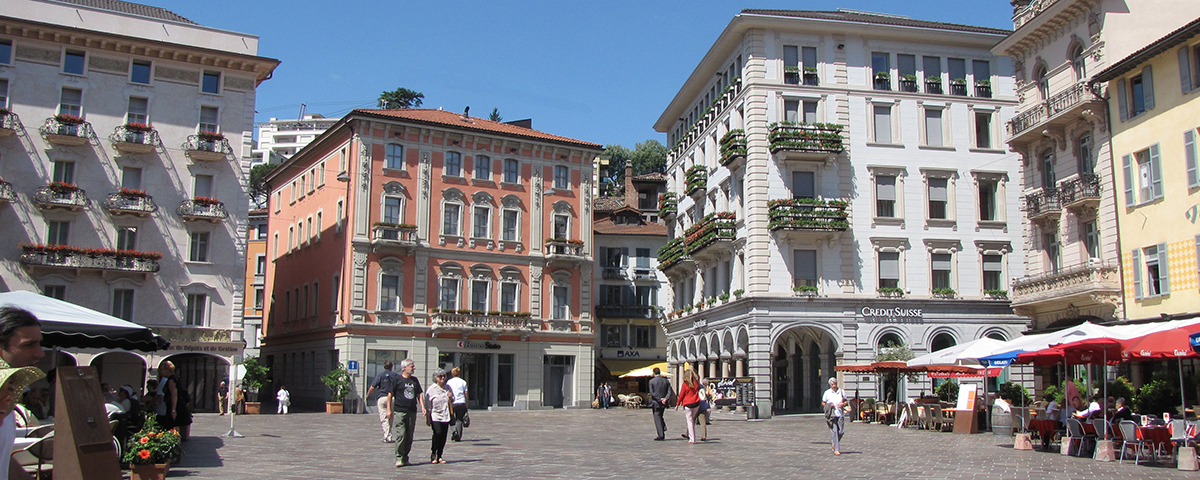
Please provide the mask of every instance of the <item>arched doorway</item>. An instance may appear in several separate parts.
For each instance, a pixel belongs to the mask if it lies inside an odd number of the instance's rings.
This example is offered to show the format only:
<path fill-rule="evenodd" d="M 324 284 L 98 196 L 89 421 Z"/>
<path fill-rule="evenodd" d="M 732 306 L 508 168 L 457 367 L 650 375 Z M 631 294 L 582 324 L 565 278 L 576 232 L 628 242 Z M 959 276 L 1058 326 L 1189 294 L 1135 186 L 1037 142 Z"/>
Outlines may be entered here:
<path fill-rule="evenodd" d="M 134 353 L 119 351 L 101 353 L 91 360 L 90 365 L 96 368 L 101 383 L 107 383 L 111 388 L 116 389 L 123 385 L 130 385 L 136 392 L 140 392 L 144 389 L 147 376 L 147 366 L 145 360 L 140 356 Z"/>
<path fill-rule="evenodd" d="M 889 373 L 885 372 L 878 375 L 882 385 L 879 401 L 890 403 L 896 402 L 897 398 L 904 398 L 902 392 L 906 391 L 906 380 L 905 376 L 893 372 Z M 895 332 L 886 332 L 880 336 L 876 344 L 876 360 L 890 360 L 890 356 L 896 349 L 905 348 L 906 344 L 899 334 Z"/>
<path fill-rule="evenodd" d="M 947 332 L 936 333 L 930 343 L 930 351 L 934 352 L 955 346 L 957 343 L 953 335 Z M 933 392 L 944 383 L 950 380 L 946 378 L 934 378 L 932 382 Z"/>
<path fill-rule="evenodd" d="M 225 358 L 205 354 L 189 353 L 176 355 L 166 358 L 176 365 L 176 374 L 179 378 L 182 388 L 186 388 L 191 397 L 191 408 L 193 412 L 217 412 L 217 406 L 216 388 L 222 380 L 226 380 L 229 376 L 229 363 Z"/>
<path fill-rule="evenodd" d="M 788 329 L 781 333 L 774 342 L 771 361 L 772 371 L 771 377 L 772 406 L 775 414 L 820 412 L 820 398 L 825 388 L 824 381 L 833 374 L 835 344 L 833 338 L 825 331 L 816 327 L 802 326 Z"/>

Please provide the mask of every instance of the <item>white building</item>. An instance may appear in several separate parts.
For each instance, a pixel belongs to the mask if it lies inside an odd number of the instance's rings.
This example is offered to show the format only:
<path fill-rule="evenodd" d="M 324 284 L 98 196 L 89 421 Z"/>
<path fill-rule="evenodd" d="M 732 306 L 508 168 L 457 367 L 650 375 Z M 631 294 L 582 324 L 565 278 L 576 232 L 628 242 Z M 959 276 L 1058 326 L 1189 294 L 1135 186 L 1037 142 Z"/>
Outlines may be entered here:
<path fill-rule="evenodd" d="M 319 136 L 323 132 L 337 122 L 340 118 L 326 118 L 320 114 L 303 114 L 301 119 L 280 119 L 272 117 L 269 121 L 257 124 L 257 132 L 258 146 L 253 151 L 252 166 L 263 163 L 281 163 Z"/>
<path fill-rule="evenodd" d="M 1011 61 L 988 51 L 1008 31 L 859 12 L 745 10 L 731 21 L 654 125 L 673 145 L 668 170 L 673 176 L 667 188 L 678 195 L 677 216 L 670 223 L 674 238 L 659 254 L 659 262 L 672 283 L 674 311 L 668 314 L 669 361 L 676 371 L 695 367 L 708 376 L 749 376 L 755 379 L 759 415 L 783 411 L 815 411 L 835 365 L 869 363 L 890 343 L 903 344 L 920 354 L 986 336 L 1007 339 L 1020 335 L 1027 322 L 1011 313 L 1006 286 L 1022 274 L 1018 157 L 1003 150 L 1002 127 L 1015 108 Z M 845 377 L 843 385 L 857 396 L 883 398 L 872 377 Z M 901 399 L 930 391 L 929 383 L 917 382 L 901 392 Z"/>
<path fill-rule="evenodd" d="M 202 26 L 164 9 L 118 1 L 82 0 L 6 0 L 0 14 L 0 106 L 6 109 L 0 132 L 0 174 L 9 193 L 0 204 L 0 289 L 35 291 L 149 326 L 172 341 L 170 351 L 151 353 L 71 351 L 58 364 L 97 365 L 107 383 L 142 385 L 147 370 L 169 355 L 176 363 L 200 410 L 215 409 L 212 389 L 242 350 L 241 318 L 247 204 L 243 181 L 249 158 L 256 88 L 280 62 L 257 55 L 258 37 Z"/>

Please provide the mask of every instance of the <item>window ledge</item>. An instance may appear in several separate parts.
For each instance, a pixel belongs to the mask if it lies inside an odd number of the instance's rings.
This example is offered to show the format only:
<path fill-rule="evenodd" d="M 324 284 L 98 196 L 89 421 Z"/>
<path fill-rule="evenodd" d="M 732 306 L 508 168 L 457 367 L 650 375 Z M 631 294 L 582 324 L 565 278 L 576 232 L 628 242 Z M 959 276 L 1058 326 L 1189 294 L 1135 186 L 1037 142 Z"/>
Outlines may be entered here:
<path fill-rule="evenodd" d="M 956 147 L 952 146 L 942 145 L 919 145 L 918 148 L 922 150 L 928 150 L 951 151 L 955 151 Z"/>
<path fill-rule="evenodd" d="M 206 95 L 215 97 L 219 97 L 223 95 L 220 93 L 216 93 L 200 91 L 199 93 L 202 95 Z"/>
<path fill-rule="evenodd" d="M 148 87 L 152 88 L 153 86 L 152 84 L 148 83 L 141 83 L 130 81 L 126 82 L 130 85 L 140 87 Z M 0 64 L 0 65 L 4 65 L 5 64 Z"/>
<path fill-rule="evenodd" d="M 442 178 L 444 182 L 464 184 L 468 183 L 466 177 L 458 175 L 451 175 L 443 174 Z"/>
<path fill-rule="evenodd" d="M 904 143 L 884 143 L 870 142 L 866 142 L 866 146 L 872 147 L 895 148 L 904 148 Z"/>
<path fill-rule="evenodd" d="M 404 178 L 409 178 L 408 172 L 403 169 L 394 168 L 388 167 L 384 167 L 381 172 L 386 176 L 396 176 Z"/>
<path fill-rule="evenodd" d="M 503 182 L 503 181 L 499 184 L 502 189 L 521 190 L 523 185 L 519 183 L 507 182 Z"/>
<path fill-rule="evenodd" d="M 465 246 L 465 238 L 461 236 L 455 235 L 443 235 L 445 234 L 439 236 L 439 246 L 444 246 L 448 243 L 452 243 L 460 247 Z"/>
<path fill-rule="evenodd" d="M 984 228 L 1007 228 L 1007 222 L 998 220 L 980 220 L 978 223 L 979 227 Z"/>
<path fill-rule="evenodd" d="M 1004 149 L 991 148 L 970 148 L 969 151 L 973 153 L 984 153 L 1003 154 L 1008 152 Z"/>
<path fill-rule="evenodd" d="M 486 179 L 480 179 L 472 178 L 470 183 L 474 186 L 481 186 L 494 187 L 497 185 L 494 181 Z"/>
<path fill-rule="evenodd" d="M 186 260 L 183 262 L 187 265 L 208 266 L 214 265 L 215 263 L 214 262 L 204 261 L 196 261 Z M 288 252 L 289 254 L 292 252 Z"/>
<path fill-rule="evenodd" d="M 499 243 L 499 251 L 504 251 L 508 249 L 511 249 L 519 253 L 523 251 L 524 249 L 522 242 L 518 240 L 501 240 Z"/>
<path fill-rule="evenodd" d="M 903 217 L 874 217 L 873 219 L 875 224 L 896 225 L 901 225 L 905 222 Z"/>
<path fill-rule="evenodd" d="M 927 218 L 926 223 L 927 227 L 956 227 L 957 221 L 954 219 L 933 219 Z"/>

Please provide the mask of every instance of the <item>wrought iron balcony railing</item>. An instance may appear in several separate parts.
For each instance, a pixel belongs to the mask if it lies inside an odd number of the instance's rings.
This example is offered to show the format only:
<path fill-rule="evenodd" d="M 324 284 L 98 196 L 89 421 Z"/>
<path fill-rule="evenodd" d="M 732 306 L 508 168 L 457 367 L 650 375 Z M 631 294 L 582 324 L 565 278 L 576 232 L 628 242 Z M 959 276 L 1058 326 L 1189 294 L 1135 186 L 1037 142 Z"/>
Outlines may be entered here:
<path fill-rule="evenodd" d="M 186 220 L 203 220 L 215 222 L 224 220 L 228 218 L 228 213 L 223 202 L 198 202 L 194 200 L 186 200 L 181 203 L 176 212 Z"/>
<path fill-rule="evenodd" d="M 1099 176 L 1094 174 L 1084 173 L 1077 177 L 1060 183 L 1059 191 L 1062 204 L 1067 207 L 1072 207 L 1091 204 L 1098 204 L 1101 196 L 1101 185 Z"/>
<path fill-rule="evenodd" d="M 23 127 L 17 114 L 4 108 L 0 108 L 0 137 L 5 137 L 10 136 L 23 129 Z"/>
<path fill-rule="evenodd" d="M 11 183 L 1 180 L 0 181 L 0 204 L 15 201 L 16 197 L 15 191 Z"/>
<path fill-rule="evenodd" d="M 142 194 L 131 194 L 118 192 L 109 195 L 103 203 L 103 208 L 113 214 L 124 214 L 147 215 L 155 212 L 159 209 L 150 195 Z"/>
<path fill-rule="evenodd" d="M 1062 206 L 1060 193 L 1057 188 L 1048 188 L 1038 192 L 1027 195 L 1024 197 L 1027 214 L 1029 218 L 1034 219 L 1056 215 L 1060 213 Z"/>
<path fill-rule="evenodd" d="M 88 206 L 90 202 L 86 195 L 85 191 L 76 187 L 45 186 L 37 188 L 34 198 L 36 204 L 42 208 L 67 208 L 73 210 L 78 210 Z"/>
<path fill-rule="evenodd" d="M 780 122 L 770 126 L 768 138 L 771 151 L 774 154 L 785 151 L 790 152 L 829 154 L 841 153 L 844 149 L 843 126 L 835 124 L 813 124 Z"/>
<path fill-rule="evenodd" d="M 73 117 L 66 119 L 55 116 L 47 119 L 39 130 L 40 134 L 49 142 L 56 145 L 73 146 L 86 144 L 94 135 L 91 124 L 81 118 Z"/>
<path fill-rule="evenodd" d="M 769 201 L 769 226 L 772 231 L 785 230 L 810 231 L 818 232 L 845 231 L 848 227 L 847 203 L 839 200 L 832 200 L 828 201 L 812 199 L 781 199 Z"/>
<path fill-rule="evenodd" d="M 31 245 L 21 245 L 22 251 L 21 264 L 35 266 L 103 270 L 152 273 L 159 271 L 161 254 L 150 252 L 138 252 L 101 249 L 82 249 L 75 247 Z"/>
<path fill-rule="evenodd" d="M 120 125 L 115 128 L 113 132 L 109 137 L 115 148 L 120 151 L 126 153 L 147 153 L 153 151 L 160 143 L 158 132 L 148 125 L 143 127 L 126 125 Z"/>
<path fill-rule="evenodd" d="M 595 308 L 595 315 L 600 318 L 657 318 L 659 314 L 658 308 L 654 306 L 622 305 L 597 305 Z"/>
<path fill-rule="evenodd" d="M 222 160 L 233 154 L 233 151 L 227 139 L 223 137 L 216 138 L 206 137 L 202 137 L 198 135 L 190 135 L 181 147 L 191 159 L 201 161 L 217 161 Z"/>

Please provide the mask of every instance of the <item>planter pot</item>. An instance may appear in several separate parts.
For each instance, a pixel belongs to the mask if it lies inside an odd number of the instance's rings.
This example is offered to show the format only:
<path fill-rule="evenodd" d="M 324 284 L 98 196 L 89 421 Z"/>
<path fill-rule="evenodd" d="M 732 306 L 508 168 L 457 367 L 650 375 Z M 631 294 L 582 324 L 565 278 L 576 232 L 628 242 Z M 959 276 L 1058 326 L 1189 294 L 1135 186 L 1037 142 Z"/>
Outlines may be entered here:
<path fill-rule="evenodd" d="M 343 402 L 326 402 L 326 410 L 327 414 L 343 414 Z"/>
<path fill-rule="evenodd" d="M 169 468 L 169 464 L 132 465 L 130 465 L 131 476 L 131 480 L 165 480 Z"/>
<path fill-rule="evenodd" d="M 244 405 L 245 414 L 259 414 L 261 407 L 261 402 L 245 402 Z"/>

